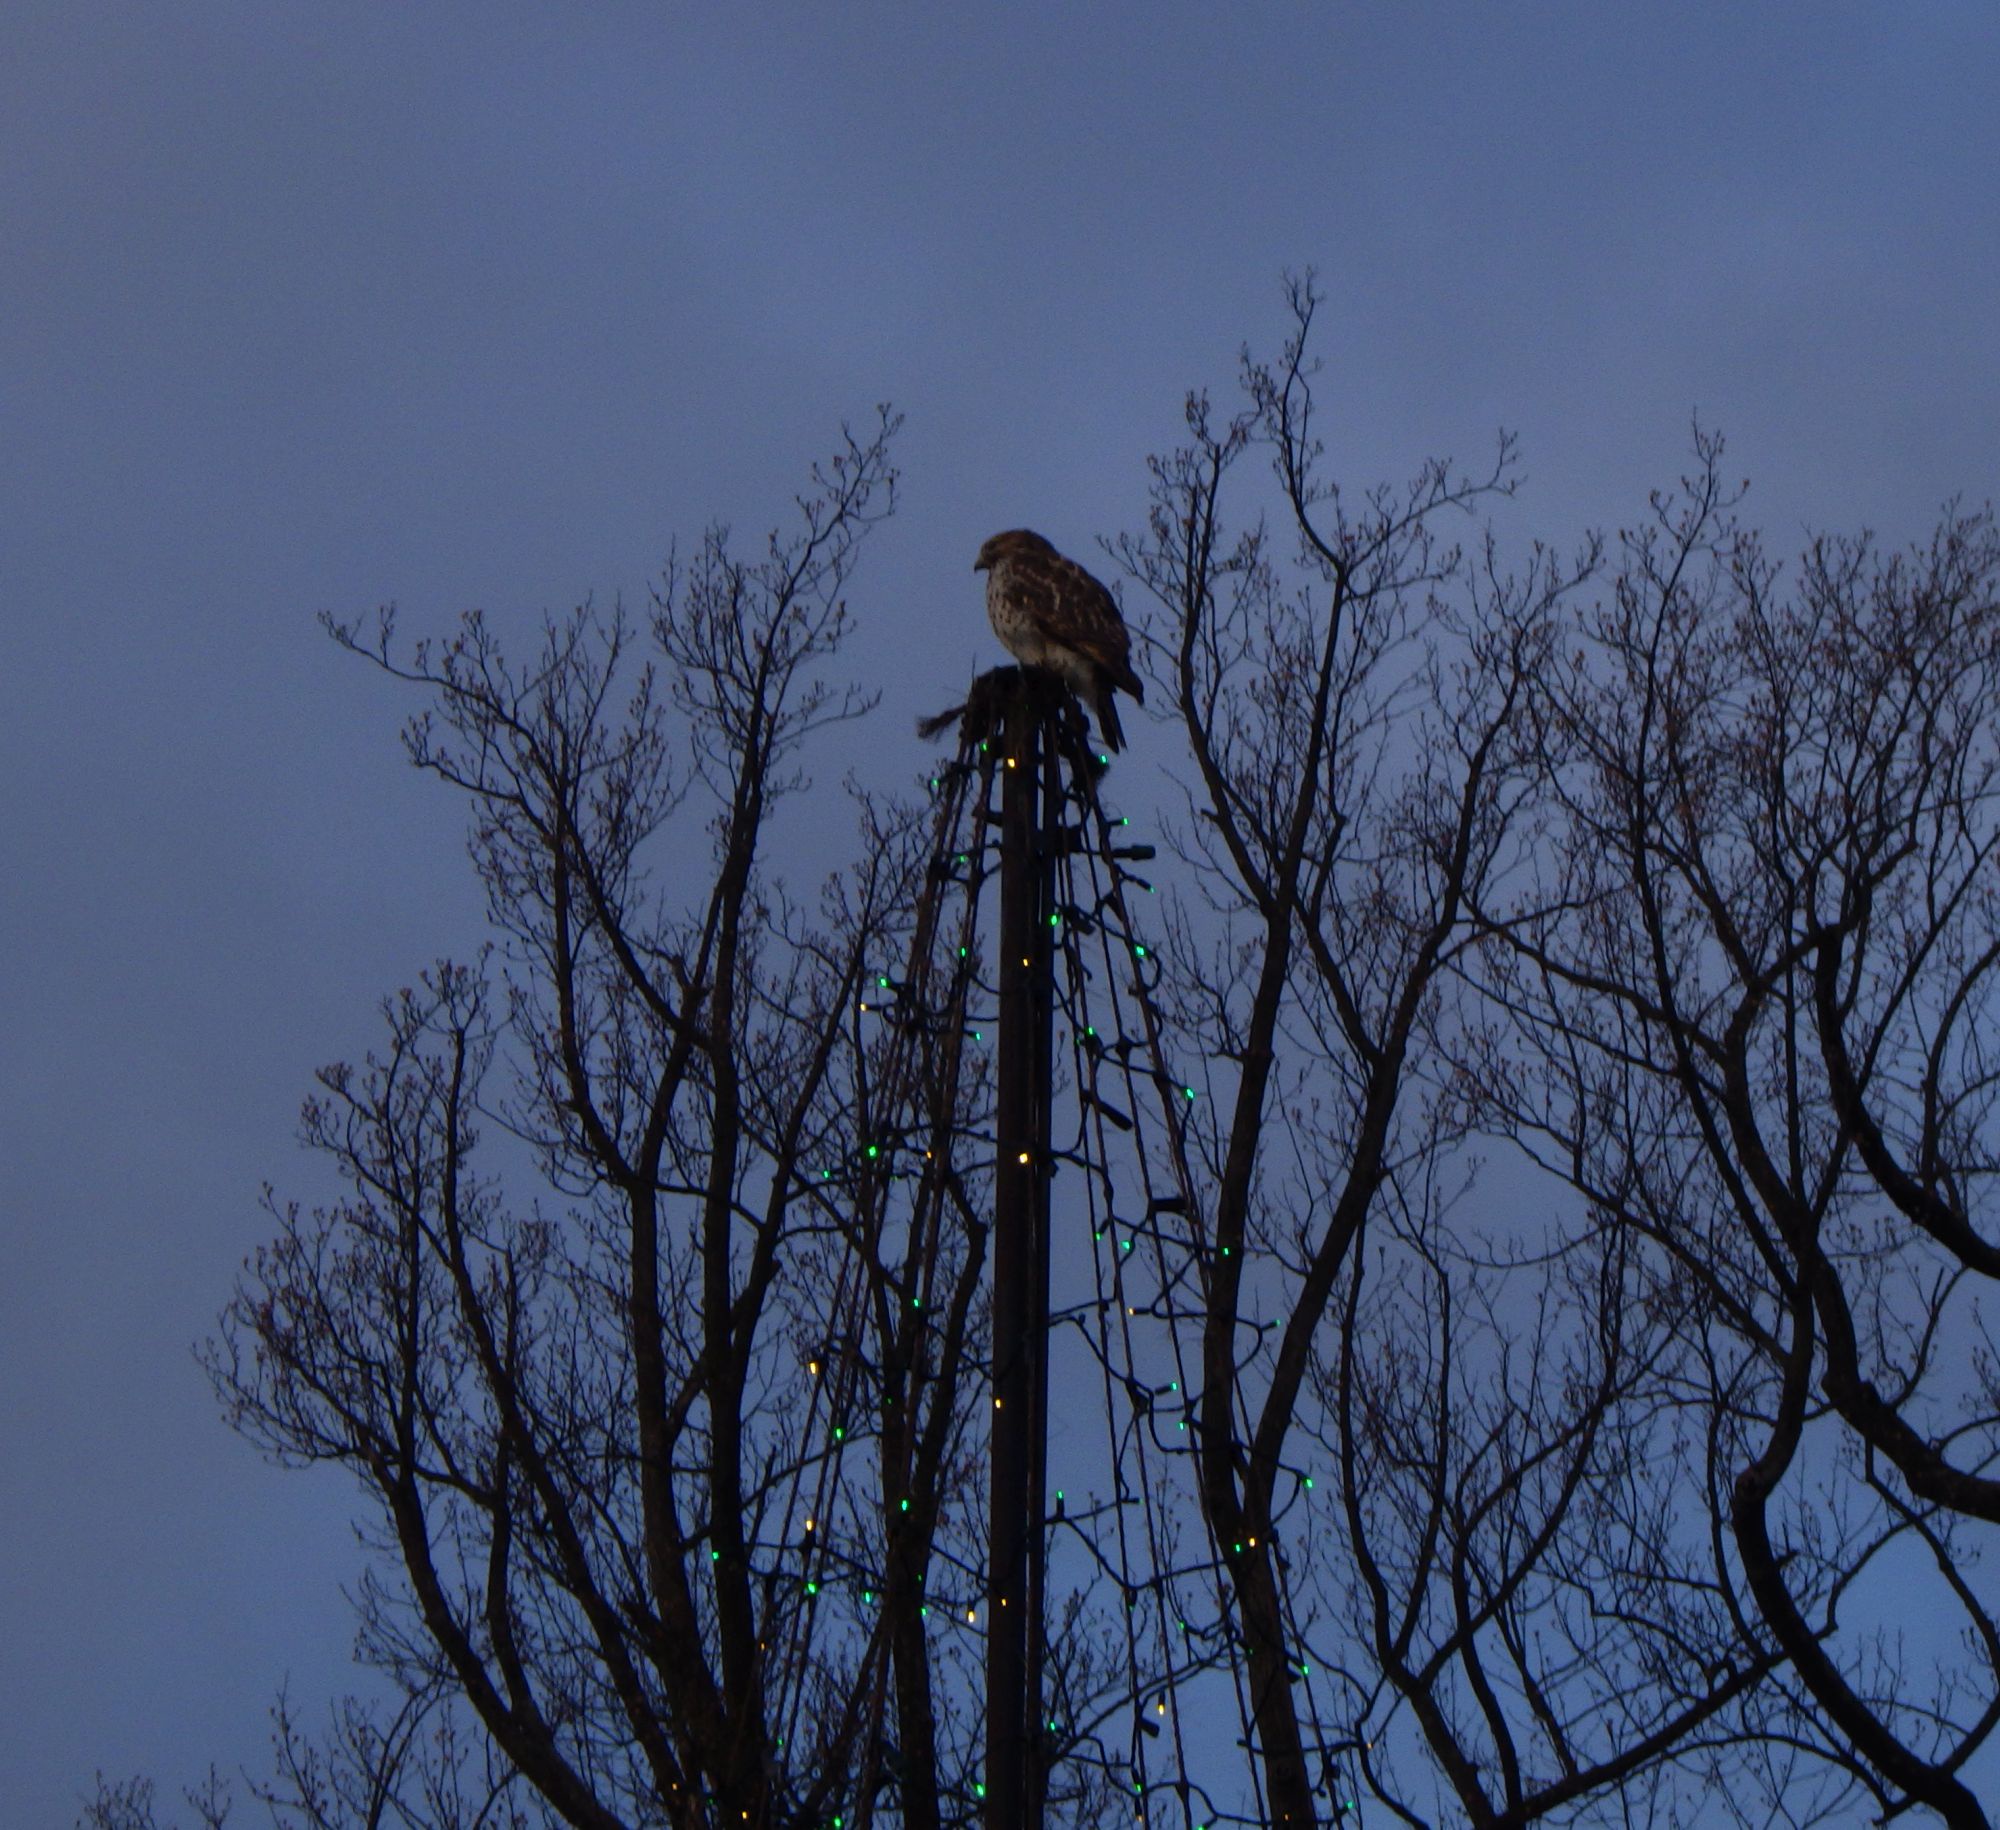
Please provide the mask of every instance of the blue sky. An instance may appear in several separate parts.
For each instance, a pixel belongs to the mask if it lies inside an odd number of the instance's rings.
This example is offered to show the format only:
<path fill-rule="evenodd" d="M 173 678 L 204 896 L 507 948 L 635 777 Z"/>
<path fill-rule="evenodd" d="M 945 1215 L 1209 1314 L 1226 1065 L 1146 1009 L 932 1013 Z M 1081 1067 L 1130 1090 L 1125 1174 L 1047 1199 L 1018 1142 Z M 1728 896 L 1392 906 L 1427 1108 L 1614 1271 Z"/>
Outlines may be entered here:
<path fill-rule="evenodd" d="M 506 629 L 590 595 L 640 604 L 669 547 L 718 517 L 758 540 L 840 425 L 887 399 L 905 411 L 903 512 L 872 541 L 857 587 L 858 666 L 883 680 L 868 759 L 892 781 L 921 763 L 908 722 L 995 658 L 969 559 L 987 532 L 1025 522 L 1079 554 L 1142 517 L 1146 454 L 1173 439 L 1188 386 L 1228 389 L 1239 344 L 1277 344 L 1284 268 L 1322 274 L 1332 464 L 1357 485 L 1519 431 L 1528 482 L 1508 528 L 1570 544 L 1587 524 L 1629 521 L 1684 462 L 1691 413 L 1725 428 L 1755 516 L 1788 549 L 1806 524 L 1914 535 L 1948 494 L 1996 491 L 2000 14 L 1985 4 L 791 6 L 151 4 L 12 0 L 0 18 L 0 717 L 7 869 L 0 883 L 0 1610 L 0 1819 L 62 1825 L 92 1773 L 261 1764 L 267 1703 L 287 1673 L 311 1716 L 343 1680 L 348 1624 L 338 1587 L 360 1569 L 338 1477 L 272 1472 L 224 1430 L 191 1353 L 267 1225 L 258 1187 L 316 1192 L 291 1130 L 313 1066 L 373 1040 L 373 1000 L 479 930 L 457 807 L 407 772 L 393 738 L 405 706 L 313 626 L 394 599 L 414 631 L 482 605 Z"/>

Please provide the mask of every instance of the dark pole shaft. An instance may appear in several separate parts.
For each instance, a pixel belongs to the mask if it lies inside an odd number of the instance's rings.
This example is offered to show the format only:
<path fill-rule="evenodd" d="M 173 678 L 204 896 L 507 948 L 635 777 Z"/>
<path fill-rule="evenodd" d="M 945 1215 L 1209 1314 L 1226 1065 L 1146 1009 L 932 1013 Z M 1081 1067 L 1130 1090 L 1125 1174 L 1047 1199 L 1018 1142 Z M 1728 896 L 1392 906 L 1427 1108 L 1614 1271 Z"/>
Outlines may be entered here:
<path fill-rule="evenodd" d="M 1051 1228 L 1050 1209 L 1055 1162 L 1053 1154 L 1053 1050 L 1055 987 L 1055 896 L 1064 822 L 1061 751 L 1052 708 L 1038 704 L 1033 710 L 1039 736 L 1041 795 L 1037 833 L 1038 897 L 1034 918 L 1034 1054 L 1035 1176 L 1033 1186 L 1028 1335 L 1030 1350 L 1030 1477 L 1027 1498 L 1027 1690 L 1024 1704 L 1029 1725 L 1026 1822 L 1039 1830 L 1044 1821 L 1052 1733 L 1042 1733 L 1049 1707 L 1043 1681 L 1046 1670 L 1045 1605 Z"/>
<path fill-rule="evenodd" d="M 1047 1211 L 1050 1062 L 1049 930 L 1051 855 L 1045 840 L 1040 779 L 1041 717 L 1031 677 L 1010 702 L 1003 741 L 997 1051 L 992 1380 L 987 1697 L 986 1824 L 989 1830 L 1039 1830 L 1042 1818 L 1040 1590 L 1044 1495 L 1042 1491 L 1045 1328 L 1039 1324 L 1047 1302 Z"/>

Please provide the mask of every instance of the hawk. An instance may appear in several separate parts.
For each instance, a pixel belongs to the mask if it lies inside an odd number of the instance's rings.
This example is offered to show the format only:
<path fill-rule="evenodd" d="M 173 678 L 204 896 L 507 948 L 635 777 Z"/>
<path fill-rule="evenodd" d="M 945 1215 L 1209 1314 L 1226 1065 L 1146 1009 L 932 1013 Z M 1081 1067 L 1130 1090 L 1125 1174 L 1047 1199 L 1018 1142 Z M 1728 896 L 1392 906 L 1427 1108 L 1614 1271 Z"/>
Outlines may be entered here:
<path fill-rule="evenodd" d="M 1095 712 L 1108 751 L 1122 748 L 1122 733 L 1113 701 L 1113 690 L 1122 689 L 1143 704 L 1143 686 L 1129 663 L 1129 635 L 1115 600 L 1103 584 L 1040 536 L 1023 528 L 995 534 L 982 545 L 973 569 L 987 572 L 986 602 L 990 623 L 1004 646 L 1020 663 L 1054 672 Z"/>

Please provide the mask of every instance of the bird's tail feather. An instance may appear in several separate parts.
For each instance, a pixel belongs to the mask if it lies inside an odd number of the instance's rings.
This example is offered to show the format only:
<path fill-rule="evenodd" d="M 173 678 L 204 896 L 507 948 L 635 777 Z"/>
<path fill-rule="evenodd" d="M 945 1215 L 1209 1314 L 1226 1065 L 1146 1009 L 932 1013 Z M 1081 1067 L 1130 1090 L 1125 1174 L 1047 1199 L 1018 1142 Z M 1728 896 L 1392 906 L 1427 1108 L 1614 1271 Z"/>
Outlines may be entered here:
<path fill-rule="evenodd" d="M 1123 748 L 1123 735 L 1115 707 L 1112 687 L 1108 681 L 1099 681 L 1095 705 L 1102 736 L 1107 750 L 1112 753 L 1118 753 Z"/>

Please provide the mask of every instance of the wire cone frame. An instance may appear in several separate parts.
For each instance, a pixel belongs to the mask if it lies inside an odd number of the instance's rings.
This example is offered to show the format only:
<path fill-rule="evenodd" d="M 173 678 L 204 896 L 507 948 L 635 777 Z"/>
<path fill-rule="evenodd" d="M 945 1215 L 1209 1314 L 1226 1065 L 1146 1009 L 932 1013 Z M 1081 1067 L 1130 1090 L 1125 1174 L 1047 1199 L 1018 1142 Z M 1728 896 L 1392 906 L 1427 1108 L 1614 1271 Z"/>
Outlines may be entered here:
<path fill-rule="evenodd" d="M 994 1818 L 976 1707 L 999 1577 L 963 1492 L 986 1461 L 995 1400 L 982 1382 L 992 1321 L 978 1272 L 988 1249 L 998 1150 L 992 1095 L 1000 986 L 981 928 L 999 873 L 1001 807 L 1008 770 L 1042 765 L 1041 842 L 1050 873 L 1045 958 L 1056 1067 L 1046 1124 L 1052 1269 L 1042 1373 L 1056 1392 L 1058 1455 L 1038 1496 L 1048 1619 L 1029 1624 L 1037 1721 L 1026 1757 L 1033 1781 L 1021 1822 L 1095 1820 L 1119 1799 L 1137 1822 L 1193 1826 L 1264 1822 L 1248 1683 L 1223 1555 L 1202 1522 L 1195 1463 L 1200 1335 L 1209 1265 L 1190 1131 L 1203 1080 L 1172 1061 L 1158 997 L 1162 964 L 1136 913 L 1154 886 L 1133 868 L 1153 856 L 1100 796 L 1106 767 L 1066 691 L 1036 669 L 1000 668 L 978 678 L 965 704 L 921 728 L 935 736 L 958 718 L 957 751 L 933 773 L 929 856 L 903 959 L 871 975 L 857 1002 L 867 1085 L 850 1150 L 815 1172 L 829 1227 L 825 1339 L 801 1343 L 813 1377 L 781 1535 L 800 1552 L 793 1633 L 769 1647 L 773 1724 L 787 1746 L 832 1700 L 815 1689 L 812 1652 L 827 1645 L 826 1602 L 842 1610 L 858 1684 L 837 1703 L 877 1729 L 892 1708 L 902 1734 L 866 1734 L 863 1745 L 894 1745 L 888 1767 L 922 1758 L 928 1729 L 946 1819 Z M 880 1821 L 881 1794 L 901 1773 L 860 1770 L 847 1800 L 821 1793 L 829 1826 Z M 1297 1696 L 1303 1727 L 1336 1781 L 1309 1694 Z M 897 1659 L 898 1638 L 925 1648 L 923 1685 Z M 1225 1685 L 1235 1694 L 1235 1759 L 1219 1734 Z M 1025 720 L 1037 735 L 1029 756 L 1007 754 Z M 955 1480 L 961 1498 L 944 1521 L 939 1494 Z"/>

